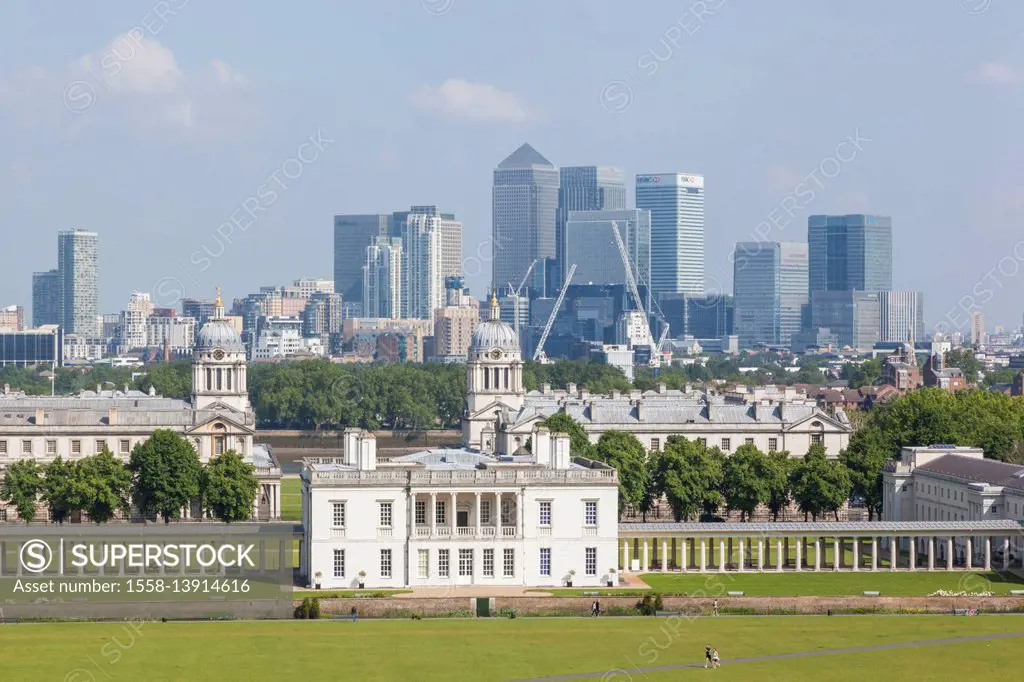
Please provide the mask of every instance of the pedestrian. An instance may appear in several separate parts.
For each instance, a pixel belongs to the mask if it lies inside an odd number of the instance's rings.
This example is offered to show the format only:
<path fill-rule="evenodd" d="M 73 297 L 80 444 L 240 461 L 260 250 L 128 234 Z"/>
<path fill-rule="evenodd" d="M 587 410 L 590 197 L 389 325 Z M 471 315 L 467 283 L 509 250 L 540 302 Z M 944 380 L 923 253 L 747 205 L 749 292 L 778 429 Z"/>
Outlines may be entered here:
<path fill-rule="evenodd" d="M 713 600 L 713 613 L 714 617 L 719 615 L 719 610 L 717 598 Z"/>
<path fill-rule="evenodd" d="M 715 669 L 720 667 L 720 662 L 719 655 L 717 649 L 714 649 L 712 656 L 712 668 Z"/>
<path fill-rule="evenodd" d="M 592 617 L 596 617 L 598 613 L 598 603 L 599 602 L 595 601 L 592 604 L 591 613 Z"/>
<path fill-rule="evenodd" d="M 600 616 L 601 609 L 599 600 L 595 600 L 595 616 Z"/>
<path fill-rule="evenodd" d="M 705 650 L 705 657 L 704 668 L 706 669 L 710 666 L 708 665 L 713 663 L 712 654 L 712 649 L 710 644 L 707 644 Z"/>
<path fill-rule="evenodd" d="M 351 609 L 351 614 L 352 622 L 355 623 L 357 619 L 357 610 L 355 606 L 354 605 Z"/>

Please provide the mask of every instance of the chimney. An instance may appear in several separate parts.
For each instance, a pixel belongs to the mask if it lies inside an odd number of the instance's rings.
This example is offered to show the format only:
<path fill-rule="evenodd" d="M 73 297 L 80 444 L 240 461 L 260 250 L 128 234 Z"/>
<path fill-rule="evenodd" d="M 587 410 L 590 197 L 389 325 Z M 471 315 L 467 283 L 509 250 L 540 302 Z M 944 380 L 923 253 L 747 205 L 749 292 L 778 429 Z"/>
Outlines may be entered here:
<path fill-rule="evenodd" d="M 577 387 L 575 383 L 569 382 L 566 390 L 569 397 L 574 397 L 577 391 Z"/>
<path fill-rule="evenodd" d="M 354 428 L 346 428 L 343 432 L 343 462 L 345 465 L 355 467 L 357 463 L 358 438 L 361 430 Z"/>
<path fill-rule="evenodd" d="M 666 384 L 663 382 L 659 382 L 657 385 L 657 393 L 660 394 L 665 394 L 666 392 Z"/>
<path fill-rule="evenodd" d="M 103 394 L 102 393 L 102 384 L 97 384 L 96 387 L 96 393 L 99 395 Z"/>
<path fill-rule="evenodd" d="M 9 383 L 5 383 L 3 389 L 4 387 L 4 393 L 5 395 L 10 394 L 11 391 Z"/>
<path fill-rule="evenodd" d="M 586 401 L 589 397 L 589 390 L 585 389 L 586 388 L 582 388 L 580 389 L 579 390 L 579 396 L 580 400 Z"/>
<path fill-rule="evenodd" d="M 570 438 L 568 434 L 560 433 L 556 433 L 551 436 L 551 468 L 559 470 L 565 470 L 569 468 L 571 460 L 570 453 Z"/>
<path fill-rule="evenodd" d="M 617 400 L 621 397 L 621 393 L 617 390 L 613 390 L 611 396 L 613 400 Z"/>
<path fill-rule="evenodd" d="M 543 383 L 541 389 L 542 394 L 549 394 L 551 391 L 551 387 L 550 383 Z"/>
<path fill-rule="evenodd" d="M 115 407 L 110 407 L 108 411 L 108 425 L 112 426 L 117 424 L 118 409 L 115 405 Z"/>
<path fill-rule="evenodd" d="M 43 425 L 45 420 L 45 412 L 44 408 L 37 407 L 35 411 L 35 422 L 34 422 L 36 426 Z"/>
<path fill-rule="evenodd" d="M 537 464 L 543 466 L 551 466 L 551 461 L 552 449 L 551 443 L 552 437 L 547 427 L 537 425 L 534 430 L 532 436 L 533 440 L 532 444 L 532 448 Z"/>
<path fill-rule="evenodd" d="M 644 416 L 643 413 L 642 403 L 644 402 L 639 397 L 636 401 L 637 421 L 643 421 Z"/>
<path fill-rule="evenodd" d="M 363 431 L 357 435 L 358 451 L 358 469 L 361 471 L 372 471 L 376 470 L 377 459 L 376 454 L 376 437 L 371 433 Z"/>

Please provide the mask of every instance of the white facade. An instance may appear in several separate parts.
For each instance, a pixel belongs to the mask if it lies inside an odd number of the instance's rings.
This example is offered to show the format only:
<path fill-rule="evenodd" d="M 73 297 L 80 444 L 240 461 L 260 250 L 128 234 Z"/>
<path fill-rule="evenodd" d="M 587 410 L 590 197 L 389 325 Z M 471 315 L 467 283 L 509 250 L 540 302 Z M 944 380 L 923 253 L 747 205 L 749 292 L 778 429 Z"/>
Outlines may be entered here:
<path fill-rule="evenodd" d="M 308 353 L 312 355 L 321 356 L 325 355 L 325 350 L 321 338 L 306 338 L 302 336 L 299 330 L 291 328 L 276 328 L 272 329 L 264 329 L 260 334 L 253 352 L 253 360 L 264 360 L 289 357 L 302 353 Z"/>
<path fill-rule="evenodd" d="M 375 318 L 398 319 L 402 316 L 402 255 L 403 251 L 401 238 L 376 237 L 366 250 L 366 259 L 363 269 L 363 316 Z"/>
<path fill-rule="evenodd" d="M 195 318 L 189 317 L 182 317 L 150 316 L 147 321 L 146 328 L 146 346 L 161 348 L 167 345 L 172 353 L 180 354 L 191 353 L 194 346 L 197 323 Z"/>
<path fill-rule="evenodd" d="M 924 322 L 923 293 L 916 291 L 883 291 L 878 293 L 880 313 L 880 342 L 905 342 L 909 340 L 923 340 L 925 335 Z"/>
<path fill-rule="evenodd" d="M 704 176 L 690 173 L 662 173 L 636 176 L 636 208 L 650 210 L 651 240 L 651 285 L 654 295 L 662 293 L 684 293 L 700 296 L 705 291 L 704 269 L 705 233 L 704 218 Z"/>
<path fill-rule="evenodd" d="M 597 586 L 607 583 L 610 568 L 617 566 L 618 494 L 616 471 L 602 464 L 569 462 L 569 436 L 550 436 L 544 428 L 536 431 L 536 454 L 498 459 L 467 449 L 430 450 L 378 463 L 374 436 L 351 428 L 345 434 L 345 456 L 339 461 L 309 463 L 302 474 L 305 540 L 299 566 L 308 583 L 326 588 L 386 588 L 469 585 L 502 586 Z"/>
<path fill-rule="evenodd" d="M 616 323 L 616 344 L 624 345 L 630 348 L 647 345 L 650 332 L 646 316 L 641 311 L 623 311 Z"/>
<path fill-rule="evenodd" d="M 410 213 L 402 225 L 402 303 L 403 317 L 433 320 L 434 311 L 444 305 L 444 276 L 449 273 L 444 272 L 443 246 L 446 240 L 442 227 L 442 219 L 438 216 L 419 213 Z"/>
<path fill-rule="evenodd" d="M 154 306 L 149 293 L 143 292 L 132 292 L 127 307 L 122 313 L 120 344 L 125 350 L 147 346 L 147 320 L 153 311 Z"/>

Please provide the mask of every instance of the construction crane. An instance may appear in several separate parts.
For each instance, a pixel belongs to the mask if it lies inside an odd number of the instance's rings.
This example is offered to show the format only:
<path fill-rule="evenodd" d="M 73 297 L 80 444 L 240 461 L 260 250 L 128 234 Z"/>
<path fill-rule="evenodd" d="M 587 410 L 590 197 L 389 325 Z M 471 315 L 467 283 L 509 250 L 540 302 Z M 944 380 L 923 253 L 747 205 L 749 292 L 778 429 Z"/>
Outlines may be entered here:
<path fill-rule="evenodd" d="M 510 291 L 514 297 L 513 301 L 514 315 L 514 329 L 518 339 L 519 338 L 520 328 L 520 293 L 530 275 L 538 260 L 534 259 L 527 269 L 518 288 L 513 288 L 511 282 L 507 282 Z"/>
<path fill-rule="evenodd" d="M 650 325 L 633 273 L 633 269 L 624 243 L 619 231 L 617 222 L 613 222 L 612 225 L 614 237 L 622 260 L 627 280 L 636 308 L 643 316 L 645 321 L 644 328 L 646 334 L 645 343 L 650 349 L 649 367 L 660 368 L 661 361 L 659 353 L 660 347 L 660 342 L 656 344 L 651 330 Z"/>
<path fill-rule="evenodd" d="M 576 270 L 577 266 L 575 263 L 571 265 L 544 329 L 532 359 L 546 364 L 547 357 L 543 350 L 544 345 L 553 325 L 568 288 Z"/>

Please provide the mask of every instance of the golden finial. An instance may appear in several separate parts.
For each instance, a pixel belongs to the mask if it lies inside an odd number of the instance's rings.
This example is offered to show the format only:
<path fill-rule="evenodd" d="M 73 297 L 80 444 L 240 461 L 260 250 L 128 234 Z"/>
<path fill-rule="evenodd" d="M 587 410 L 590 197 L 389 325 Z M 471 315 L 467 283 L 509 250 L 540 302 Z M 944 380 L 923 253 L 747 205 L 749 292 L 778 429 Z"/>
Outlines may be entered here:
<path fill-rule="evenodd" d="M 221 289 L 219 286 L 215 288 L 217 293 L 215 304 L 215 307 L 219 308 L 223 306 L 221 293 Z"/>

